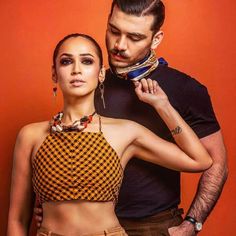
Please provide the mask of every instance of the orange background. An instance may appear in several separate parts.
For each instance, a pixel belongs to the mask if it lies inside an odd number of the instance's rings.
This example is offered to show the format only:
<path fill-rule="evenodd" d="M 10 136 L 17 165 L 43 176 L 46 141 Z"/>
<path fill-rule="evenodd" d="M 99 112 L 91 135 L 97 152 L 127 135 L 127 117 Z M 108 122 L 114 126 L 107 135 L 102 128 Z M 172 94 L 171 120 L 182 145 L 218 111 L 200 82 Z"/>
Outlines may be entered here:
<path fill-rule="evenodd" d="M 1 109 L 0 164 L 0 235 L 6 235 L 7 214 L 9 203 L 10 178 L 12 163 L 12 154 L 15 140 L 18 130 L 25 124 L 49 119 L 59 109 L 60 101 L 55 105 L 52 96 L 52 85 L 50 72 L 51 64 L 51 57 L 55 44 L 64 36 L 73 32 L 82 32 L 94 36 L 102 46 L 106 57 L 104 38 L 107 18 L 110 8 L 111 0 L 53 0 L 47 1 L 29 0 L 0 1 L 0 20 L 1 28 L 0 46 L 1 90 L 0 105 Z M 217 1 L 213 0 L 185 0 L 171 1 L 165 0 L 167 16 L 164 28 L 165 38 L 158 50 L 158 55 L 166 58 L 171 66 L 190 74 L 208 87 L 214 105 L 215 111 L 223 131 L 228 152 L 230 173 L 222 195 L 216 207 L 204 226 L 204 231 L 199 235 L 212 236 L 235 236 L 234 228 L 236 221 L 235 213 L 236 209 L 235 201 L 236 197 L 236 165 L 234 144 L 236 140 L 235 135 L 236 128 L 235 121 L 236 111 L 235 107 L 236 89 L 235 77 L 236 73 L 236 51 L 235 14 L 236 4 L 234 0 Z M 184 174 L 182 181 L 182 206 L 187 209 L 194 194 L 199 174 Z"/>

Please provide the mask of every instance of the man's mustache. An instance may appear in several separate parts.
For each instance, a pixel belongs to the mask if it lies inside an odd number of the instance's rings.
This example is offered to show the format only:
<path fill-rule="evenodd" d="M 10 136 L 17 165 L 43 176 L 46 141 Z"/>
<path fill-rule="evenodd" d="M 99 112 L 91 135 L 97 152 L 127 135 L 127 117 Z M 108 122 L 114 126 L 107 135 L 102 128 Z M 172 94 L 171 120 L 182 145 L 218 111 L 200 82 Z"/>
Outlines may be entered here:
<path fill-rule="evenodd" d="M 123 57 L 124 59 L 128 59 L 128 55 L 124 52 L 126 51 L 119 50 L 114 48 L 115 49 L 111 49 L 110 52 L 113 54 Z"/>

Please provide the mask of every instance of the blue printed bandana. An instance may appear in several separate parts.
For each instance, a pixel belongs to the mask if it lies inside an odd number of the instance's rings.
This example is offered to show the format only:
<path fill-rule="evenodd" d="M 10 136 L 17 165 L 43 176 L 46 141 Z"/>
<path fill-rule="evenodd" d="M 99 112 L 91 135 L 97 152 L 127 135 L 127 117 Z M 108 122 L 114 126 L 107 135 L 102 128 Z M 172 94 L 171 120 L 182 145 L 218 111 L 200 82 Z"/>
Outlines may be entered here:
<path fill-rule="evenodd" d="M 151 50 L 149 55 L 144 58 L 144 59 L 132 66 L 121 68 L 116 68 L 112 69 L 112 73 L 113 71 L 119 78 L 126 79 L 134 81 L 142 80 L 140 79 L 147 77 L 150 73 L 156 69 L 159 63 L 162 64 L 167 64 L 167 63 L 163 58 L 157 59 L 156 55 L 154 50 Z"/>

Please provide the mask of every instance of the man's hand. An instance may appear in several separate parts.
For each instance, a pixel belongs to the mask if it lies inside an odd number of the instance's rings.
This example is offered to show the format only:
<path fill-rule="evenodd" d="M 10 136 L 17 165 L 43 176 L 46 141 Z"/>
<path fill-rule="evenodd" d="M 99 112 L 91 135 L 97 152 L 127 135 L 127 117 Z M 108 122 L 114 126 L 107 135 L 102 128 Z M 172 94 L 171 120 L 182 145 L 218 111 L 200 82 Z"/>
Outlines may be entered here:
<path fill-rule="evenodd" d="M 171 236 L 194 236 L 196 235 L 196 231 L 195 233 L 193 225 L 189 222 L 184 221 L 178 226 L 172 227 L 168 229 L 168 231 L 170 235 Z"/>
<path fill-rule="evenodd" d="M 41 225 L 43 218 L 43 210 L 41 206 L 42 205 L 38 205 L 38 206 L 34 208 L 34 211 L 36 223 L 37 227 L 40 228 L 41 226 Z"/>

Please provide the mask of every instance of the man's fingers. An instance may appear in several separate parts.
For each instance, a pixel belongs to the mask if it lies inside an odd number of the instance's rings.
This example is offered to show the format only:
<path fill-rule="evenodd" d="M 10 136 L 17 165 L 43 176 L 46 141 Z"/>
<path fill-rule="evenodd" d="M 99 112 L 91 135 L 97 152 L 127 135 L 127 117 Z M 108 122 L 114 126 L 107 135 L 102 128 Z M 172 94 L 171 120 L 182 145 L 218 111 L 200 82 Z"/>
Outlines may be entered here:
<path fill-rule="evenodd" d="M 40 221 L 41 222 L 43 218 L 41 216 L 37 216 L 36 214 L 35 219 L 36 221 Z"/>
<path fill-rule="evenodd" d="M 34 208 L 34 212 L 35 214 L 39 214 L 43 212 L 42 209 L 43 208 Z"/>

